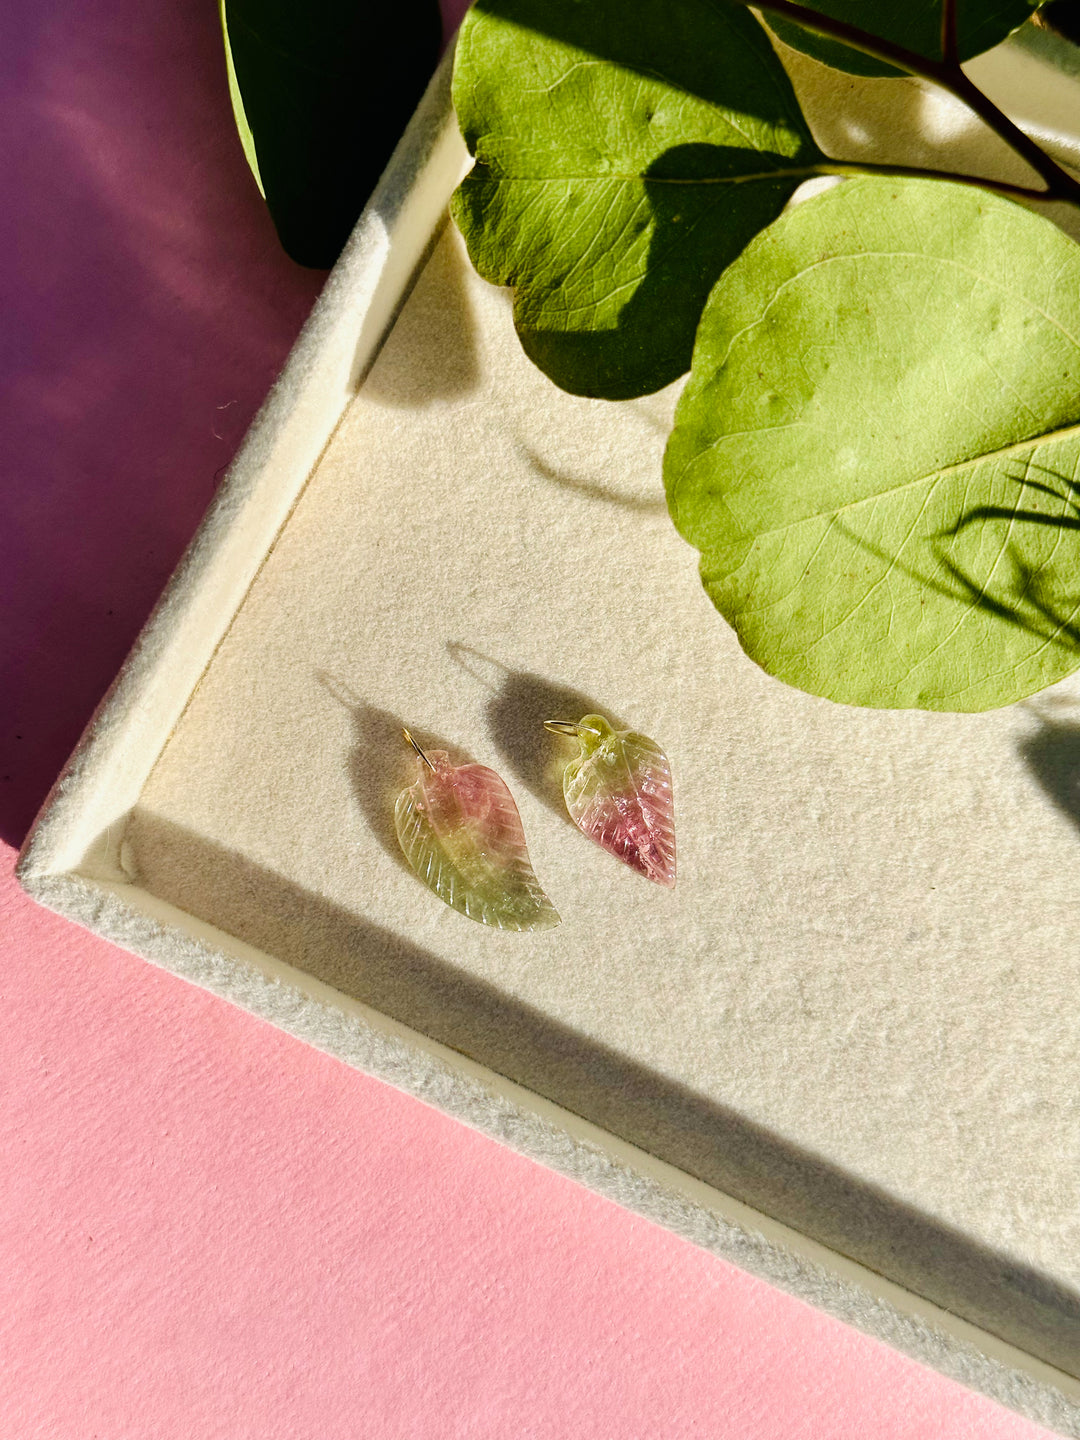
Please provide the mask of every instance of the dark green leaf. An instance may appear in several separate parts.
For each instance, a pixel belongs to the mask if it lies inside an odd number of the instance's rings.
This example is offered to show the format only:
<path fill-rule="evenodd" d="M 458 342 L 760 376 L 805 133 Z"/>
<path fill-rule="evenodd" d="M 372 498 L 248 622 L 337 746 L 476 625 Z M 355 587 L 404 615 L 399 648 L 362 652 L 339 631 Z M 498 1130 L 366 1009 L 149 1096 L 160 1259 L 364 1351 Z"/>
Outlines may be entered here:
<path fill-rule="evenodd" d="M 820 0 L 805 0 L 809 8 L 890 41 L 927 58 L 941 59 L 942 0 Z M 995 46 L 1031 14 L 1039 0 L 957 0 L 957 37 L 961 60 L 967 60 Z M 906 73 L 829 38 L 820 36 L 779 16 L 764 12 L 768 25 L 787 44 L 832 67 L 863 76 L 896 76 Z"/>
<path fill-rule="evenodd" d="M 256 172 L 284 248 L 302 264 L 323 267 L 333 264 L 420 97 L 436 63 L 442 27 L 437 0 L 397 0 L 391 5 L 335 0 L 224 0 L 226 39 L 240 99 L 238 122 L 244 140 L 244 121 L 250 130 L 244 149 L 254 146 Z"/>
<path fill-rule="evenodd" d="M 1015 701 L 1074 671 L 1080 659 L 1080 248 L 1047 220 L 1014 204 L 961 186 L 925 181 L 857 180 L 796 206 L 755 241 L 718 282 L 702 318 L 692 370 L 664 461 L 670 510 L 681 533 L 700 550 L 703 584 L 750 656 L 771 673 L 814 694 L 861 705 L 977 711 Z"/>
<path fill-rule="evenodd" d="M 743 7 L 716 0 L 588 0 L 484 0 L 467 18 L 458 45 L 454 92 L 461 127 L 477 163 L 455 197 L 453 211 L 479 272 L 492 282 L 515 286 L 515 322 L 526 352 L 557 384 L 574 393 L 620 399 L 658 389 L 686 371 L 702 306 L 716 278 L 755 233 L 771 221 L 821 157 L 805 125 L 787 77 L 760 25 Z"/>

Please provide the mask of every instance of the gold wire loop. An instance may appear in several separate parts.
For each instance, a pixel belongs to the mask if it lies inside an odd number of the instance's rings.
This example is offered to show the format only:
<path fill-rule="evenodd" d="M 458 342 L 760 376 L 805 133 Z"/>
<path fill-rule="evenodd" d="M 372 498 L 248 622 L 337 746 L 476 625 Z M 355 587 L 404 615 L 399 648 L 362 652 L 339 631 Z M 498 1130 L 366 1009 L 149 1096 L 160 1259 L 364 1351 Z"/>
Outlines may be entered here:
<path fill-rule="evenodd" d="M 545 729 L 551 733 L 576 737 L 582 734 L 590 734 L 598 736 L 601 732 L 590 726 L 584 726 L 579 723 L 560 720 L 546 720 L 542 722 Z"/>
<path fill-rule="evenodd" d="M 404 738 L 413 748 L 417 755 L 434 774 L 436 767 L 416 741 L 407 728 L 403 727 L 402 732 Z"/>

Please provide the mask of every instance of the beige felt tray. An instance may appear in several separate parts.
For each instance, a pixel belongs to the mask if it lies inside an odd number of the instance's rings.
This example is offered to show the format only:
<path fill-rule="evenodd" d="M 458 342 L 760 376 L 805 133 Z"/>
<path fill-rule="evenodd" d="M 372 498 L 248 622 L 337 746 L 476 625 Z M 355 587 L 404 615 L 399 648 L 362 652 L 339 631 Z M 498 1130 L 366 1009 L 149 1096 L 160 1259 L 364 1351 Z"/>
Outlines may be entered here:
<path fill-rule="evenodd" d="M 697 584 L 695 561 L 664 513 L 659 461 L 677 390 L 620 406 L 563 396 L 523 358 L 504 295 L 474 276 L 444 210 L 467 161 L 452 119 L 443 67 L 184 562 L 41 817 L 20 864 L 22 883 L 47 905 L 468 1122 L 1049 1425 L 1080 1436 L 1080 1050 L 1078 918 L 1080 685 L 1069 682 L 1035 702 L 979 717 L 863 712 L 807 697 L 768 678 L 747 660 Z M 558 930 L 522 936 L 491 932 L 440 905 L 405 868 L 392 834 L 392 797 L 412 771 L 400 729 L 501 770 L 517 795 L 538 874 L 564 916 Z M 681 875 L 674 894 L 649 885 L 580 838 L 564 817 L 542 720 L 597 709 L 654 734 L 672 757 Z M 853 83 L 843 133 L 828 133 L 823 106 L 836 80 L 808 62 L 792 63 L 796 80 L 827 144 L 910 162 L 1016 167 L 963 113 L 913 82 Z M 1068 156 L 1076 148 L 1059 113 L 1080 90 L 1015 45 L 980 62 L 984 83 Z M 919 140 L 897 152 L 897 108 L 918 123 Z"/>

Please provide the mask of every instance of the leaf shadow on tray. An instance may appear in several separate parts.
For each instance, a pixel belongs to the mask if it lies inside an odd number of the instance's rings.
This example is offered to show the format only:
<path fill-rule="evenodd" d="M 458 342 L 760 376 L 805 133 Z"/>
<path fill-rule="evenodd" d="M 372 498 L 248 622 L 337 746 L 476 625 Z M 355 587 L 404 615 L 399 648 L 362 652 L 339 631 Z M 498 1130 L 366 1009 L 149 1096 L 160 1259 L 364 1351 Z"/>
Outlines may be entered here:
<path fill-rule="evenodd" d="M 1080 829 L 1080 719 L 1076 718 L 1076 702 L 1070 701 L 1067 706 L 1073 718 L 1057 718 L 1042 705 L 1035 711 L 1040 727 L 1018 743 L 1018 751 L 1042 789 L 1057 807 Z"/>
<path fill-rule="evenodd" d="M 572 688 L 530 672 L 514 669 L 462 642 L 446 642 L 448 654 L 488 692 L 486 711 L 492 741 L 511 774 L 535 797 L 572 825 L 563 800 L 562 775 L 567 761 L 577 753 L 575 745 L 545 731 L 542 724 L 547 719 L 579 720 L 587 714 L 603 714 L 618 729 L 630 728 L 603 704 Z"/>
<path fill-rule="evenodd" d="M 365 375 L 357 374 L 364 398 L 384 407 L 417 409 L 437 401 L 457 399 L 471 394 L 480 383 L 479 332 L 467 278 L 470 268 L 462 243 L 446 243 L 451 221 L 439 227 L 427 253 L 418 266 L 412 284 L 401 298 L 392 332 Z M 422 294 L 410 299 L 416 286 L 422 288 Z"/>
<path fill-rule="evenodd" d="M 604 1045 L 383 926 L 152 812 L 135 810 L 127 833 L 143 889 L 462 1054 L 696 1177 L 1073 1374 L 1080 1370 L 1080 1293 L 1036 1268 L 991 1249 L 765 1127 Z M 766 1278 L 783 1278 L 760 1239 L 749 1233 L 733 1242 L 733 1259 Z M 404 1056 L 384 1078 L 424 1096 L 432 1087 Z M 825 1279 L 810 1284 L 833 1311 L 858 1322 L 858 1309 Z M 460 1103 L 442 1087 L 442 1105 Z M 450 921 L 465 927 L 473 922 L 447 913 Z M 948 1163 L 948 1156 L 936 1154 L 930 1164 Z"/>

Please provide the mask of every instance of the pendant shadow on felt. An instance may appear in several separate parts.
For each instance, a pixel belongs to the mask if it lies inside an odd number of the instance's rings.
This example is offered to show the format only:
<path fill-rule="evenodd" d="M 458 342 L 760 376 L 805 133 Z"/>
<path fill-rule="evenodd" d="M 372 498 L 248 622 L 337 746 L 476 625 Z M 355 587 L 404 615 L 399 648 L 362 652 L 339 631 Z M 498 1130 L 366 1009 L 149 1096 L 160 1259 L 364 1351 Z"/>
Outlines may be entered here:
<path fill-rule="evenodd" d="M 324 687 L 350 714 L 352 738 L 345 765 L 353 796 L 369 828 L 387 855 L 401 868 L 412 873 L 398 840 L 394 822 L 395 805 L 400 792 L 416 779 L 416 756 L 401 733 L 406 726 L 417 742 L 427 752 L 442 750 L 448 753 L 453 764 L 474 763 L 474 757 L 446 740 L 362 699 L 346 684 L 321 671 L 318 678 Z"/>
<path fill-rule="evenodd" d="M 577 754 L 576 742 L 564 740 L 545 731 L 542 722 L 553 719 L 578 721 L 587 714 L 598 713 L 608 718 L 616 729 L 629 728 L 603 704 L 574 689 L 530 672 L 512 669 L 482 652 L 459 642 L 446 642 L 450 657 L 490 692 L 486 707 L 490 734 L 500 756 L 512 774 L 530 793 L 571 824 L 565 808 L 562 779 L 567 762 Z"/>

